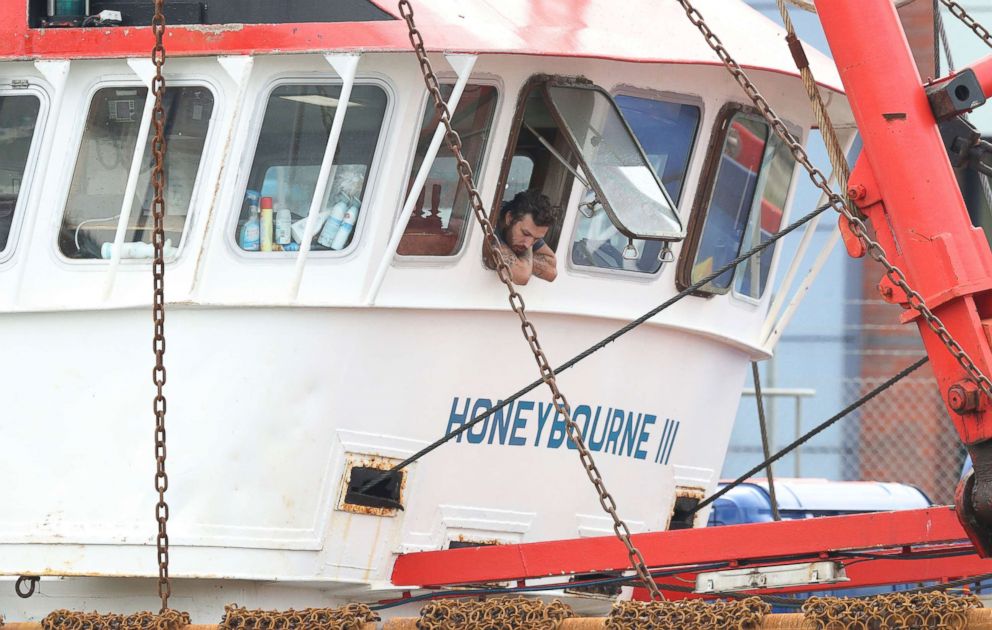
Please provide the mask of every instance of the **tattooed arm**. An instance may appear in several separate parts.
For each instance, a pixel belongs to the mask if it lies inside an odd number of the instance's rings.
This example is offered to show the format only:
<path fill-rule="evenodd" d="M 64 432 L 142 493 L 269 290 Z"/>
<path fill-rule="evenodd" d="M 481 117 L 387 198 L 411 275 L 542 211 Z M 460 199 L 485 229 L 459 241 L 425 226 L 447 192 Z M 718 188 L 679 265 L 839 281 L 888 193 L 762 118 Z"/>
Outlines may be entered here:
<path fill-rule="evenodd" d="M 557 276 L 557 262 L 555 252 L 545 243 L 533 256 L 533 275 L 549 282 L 554 281 Z"/>
<path fill-rule="evenodd" d="M 532 253 L 529 249 L 523 256 L 517 256 L 509 246 L 505 244 L 501 244 L 499 253 L 510 269 L 511 274 L 511 278 L 514 284 L 521 285 L 526 285 L 532 276 L 534 267 L 534 258 Z"/>

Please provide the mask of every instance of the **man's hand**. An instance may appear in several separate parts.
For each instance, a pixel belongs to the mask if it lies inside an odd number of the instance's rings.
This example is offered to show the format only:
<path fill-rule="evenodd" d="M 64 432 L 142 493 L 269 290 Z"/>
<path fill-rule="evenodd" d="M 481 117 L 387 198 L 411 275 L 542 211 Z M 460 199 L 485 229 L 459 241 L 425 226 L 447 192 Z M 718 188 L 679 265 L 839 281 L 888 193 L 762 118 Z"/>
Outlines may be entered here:
<path fill-rule="evenodd" d="M 526 285 L 534 272 L 534 260 L 532 252 L 528 249 L 523 256 L 517 256 L 515 252 L 506 244 L 501 244 L 499 254 L 510 269 L 512 282 L 517 285 Z"/>
<path fill-rule="evenodd" d="M 557 260 L 554 251 L 545 243 L 533 256 L 532 272 L 534 276 L 550 282 L 555 280 L 557 276 Z"/>

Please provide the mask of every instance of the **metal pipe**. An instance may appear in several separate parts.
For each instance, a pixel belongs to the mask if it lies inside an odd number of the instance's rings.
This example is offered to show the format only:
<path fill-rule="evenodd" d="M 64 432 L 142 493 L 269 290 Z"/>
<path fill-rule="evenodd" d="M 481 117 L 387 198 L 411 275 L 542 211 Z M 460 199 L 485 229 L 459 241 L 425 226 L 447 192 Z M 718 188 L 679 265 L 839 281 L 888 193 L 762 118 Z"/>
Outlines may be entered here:
<path fill-rule="evenodd" d="M 342 79 L 342 86 L 325 149 L 308 213 L 303 236 L 296 262 L 293 279 L 290 290 L 290 300 L 295 300 L 298 296 L 306 261 L 309 255 L 320 209 L 323 206 L 329 184 L 328 180 L 348 107 L 361 54 L 329 54 L 324 57 Z"/>
<path fill-rule="evenodd" d="M 445 134 L 445 129 L 439 120 L 434 134 L 415 179 L 393 228 L 392 234 L 366 295 L 365 301 L 366 305 L 374 305 L 386 274 L 393 261 L 394 256 L 408 224 L 411 214 L 436 158 Z M 458 55 L 452 54 L 444 56 L 456 73 L 457 79 L 447 103 L 448 110 L 453 116 L 476 61 L 478 55 Z"/>
<path fill-rule="evenodd" d="M 984 93 L 987 98 L 992 98 L 992 55 L 988 55 L 969 66 L 975 73 Z"/>

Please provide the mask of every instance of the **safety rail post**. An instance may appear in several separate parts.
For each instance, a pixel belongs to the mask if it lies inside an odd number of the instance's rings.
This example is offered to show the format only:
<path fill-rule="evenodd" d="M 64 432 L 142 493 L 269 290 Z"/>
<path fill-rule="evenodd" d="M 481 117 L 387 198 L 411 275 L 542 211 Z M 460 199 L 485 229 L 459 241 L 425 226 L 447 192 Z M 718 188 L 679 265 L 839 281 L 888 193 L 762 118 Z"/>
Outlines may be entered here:
<path fill-rule="evenodd" d="M 374 275 L 364 300 L 367 305 L 374 305 L 388 269 L 391 265 L 417 200 L 423 188 L 444 139 L 445 129 L 439 120 L 435 131 L 422 163 L 395 223 L 388 243 Z M 446 54 L 445 58 L 455 71 L 457 79 L 446 105 L 453 116 L 477 59 L 477 55 Z"/>
<path fill-rule="evenodd" d="M 125 186 L 124 194 L 113 243 L 111 249 L 110 266 L 107 273 L 104 289 L 104 299 L 108 299 L 112 293 L 122 256 L 123 242 L 128 222 L 130 218 L 145 148 L 150 130 L 155 100 L 152 94 L 152 82 L 154 70 L 151 60 L 131 58 L 126 61 L 147 89 L 146 97 L 136 140 L 135 147 Z"/>
<path fill-rule="evenodd" d="M 849 182 L 849 196 L 870 220 L 888 256 L 947 329 L 938 335 L 923 317 L 910 309 L 902 321 L 916 321 L 932 364 L 940 392 L 962 441 L 968 446 L 976 463 L 975 484 L 964 493 L 968 500 L 959 501 L 959 518 L 983 556 L 992 555 L 992 404 L 979 393 L 980 387 L 964 364 L 949 351 L 948 335 L 955 340 L 984 376 L 992 373 L 992 353 L 987 332 L 992 323 L 992 255 L 983 232 L 972 225 L 896 9 L 889 0 L 843 1 L 817 0 L 816 6 L 863 141 L 863 150 Z M 887 301 L 906 305 L 909 299 L 889 278 L 883 278 L 878 290 Z"/>

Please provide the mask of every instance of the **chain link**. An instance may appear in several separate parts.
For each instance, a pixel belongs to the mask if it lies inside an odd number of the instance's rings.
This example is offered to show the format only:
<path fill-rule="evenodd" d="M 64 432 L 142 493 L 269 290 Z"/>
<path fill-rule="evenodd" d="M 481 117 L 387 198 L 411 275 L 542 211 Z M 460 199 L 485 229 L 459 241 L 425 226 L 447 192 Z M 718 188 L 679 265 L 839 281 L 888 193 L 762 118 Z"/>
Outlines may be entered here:
<path fill-rule="evenodd" d="M 62 609 L 54 611 L 46 616 L 40 623 L 42 630 L 180 630 L 192 623 L 189 613 L 170 610 L 157 614 L 149 612 L 141 612 L 129 615 L 116 614 L 112 613 L 106 614 L 70 611 Z"/>
<path fill-rule="evenodd" d="M 250 610 L 232 604 L 225 607 L 225 614 L 217 630 L 360 630 L 367 624 L 379 621 L 380 617 L 364 604 L 352 603 L 339 608 L 309 608 L 297 611 L 292 609 L 284 611 Z"/>
<path fill-rule="evenodd" d="M 152 242 L 154 251 L 153 268 L 153 318 L 154 326 L 153 347 L 155 358 L 153 381 L 156 387 L 153 408 L 156 422 L 155 431 L 155 452 L 156 464 L 155 487 L 158 494 L 156 509 L 156 519 L 158 526 L 156 541 L 159 573 L 158 588 L 162 612 L 168 611 L 168 601 L 171 594 L 171 582 L 169 576 L 169 545 L 167 531 L 169 509 L 165 499 L 168 482 L 165 465 L 166 459 L 166 442 L 165 419 L 167 406 L 164 390 L 166 371 L 164 364 L 165 342 L 164 322 L 165 314 L 164 280 L 165 274 L 164 249 L 164 218 L 165 212 L 164 189 L 164 161 L 166 149 L 164 135 L 165 114 L 163 100 L 165 89 L 165 82 L 162 71 L 165 60 L 164 36 L 166 24 L 163 9 L 165 0 L 155 0 L 152 28 L 155 39 L 152 58 L 155 68 L 155 75 L 152 82 L 152 90 L 155 100 L 152 116 L 154 131 L 152 146 L 154 165 L 151 176 L 154 192 L 152 211 L 154 223 Z"/>
<path fill-rule="evenodd" d="M 958 630 L 967 627 L 967 614 L 969 610 L 983 606 L 977 596 L 953 596 L 943 592 L 910 594 L 894 593 L 865 598 L 810 597 L 802 607 L 806 626 L 820 630 L 872 629 L 889 630 L 908 628 L 919 628 L 949 630 Z"/>
<path fill-rule="evenodd" d="M 870 237 L 865 223 L 848 204 L 848 200 L 833 191 L 826 176 L 813 165 L 806 151 L 798 140 L 788 129 L 761 94 L 742 68 L 734 59 L 709 27 L 701 13 L 687 0 L 677 0 L 685 11 L 690 21 L 701 33 L 706 41 L 778 136 L 786 143 L 795 160 L 805 169 L 813 184 L 825 194 L 832 208 L 845 218 L 851 231 L 865 247 L 867 254 L 885 268 L 885 278 L 904 292 L 908 306 L 919 313 L 929 329 L 934 332 L 958 363 L 978 385 L 986 395 L 992 398 L 992 382 L 979 368 L 958 342 L 953 338 L 940 319 L 930 310 L 921 294 L 911 287 L 904 272 L 889 261 L 883 247 Z M 941 0 L 946 3 L 952 0 Z"/>
<path fill-rule="evenodd" d="M 771 613 L 772 607 L 757 597 L 749 597 L 741 600 L 708 602 L 700 599 L 688 599 L 660 602 L 624 601 L 615 604 L 604 626 L 605 630 L 640 630 L 646 628 L 661 630 L 752 630 L 760 627 L 766 615 Z"/>
<path fill-rule="evenodd" d="M 522 597 L 513 598 L 492 598 L 481 601 L 467 600 L 442 600 L 430 602 L 423 607 L 416 625 L 418 630 L 461 630 L 467 628 L 474 630 L 502 630 L 511 628 L 515 630 L 557 630 L 564 619 L 574 617 L 573 611 L 559 600 L 555 600 L 549 603 Z"/>
<path fill-rule="evenodd" d="M 425 79 L 425 83 L 434 100 L 439 117 L 445 128 L 445 139 L 457 162 L 457 172 L 466 191 L 476 219 L 481 228 L 499 279 L 507 287 L 510 306 L 520 320 L 521 328 L 539 368 L 542 379 L 550 389 L 555 410 L 565 419 L 568 436 L 576 446 L 582 463 L 599 496 L 601 507 L 612 517 L 614 533 L 626 548 L 631 565 L 642 582 L 649 590 L 653 599 L 663 598 L 648 570 L 642 554 L 630 541 L 631 531 L 617 513 L 617 504 L 606 488 L 601 475 L 584 441 L 579 428 L 572 418 L 569 404 L 558 387 L 553 369 L 539 342 L 536 329 L 527 316 L 523 298 L 516 290 L 512 282 L 510 269 L 500 252 L 500 244 L 480 195 L 474 183 L 472 168 L 461 152 L 462 143 L 459 134 L 452 128 L 451 115 L 442 96 L 439 83 L 428 58 L 422 36 L 415 24 L 410 0 L 399 0 L 399 10 L 409 29 L 409 36 Z"/>
<path fill-rule="evenodd" d="M 976 20 L 959 4 L 953 0 L 940 0 L 946 6 L 954 16 L 960 20 L 966 25 L 989 46 L 992 47 L 992 33 Z"/>

